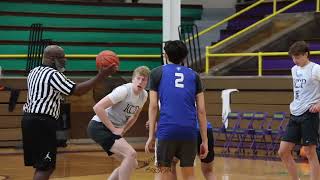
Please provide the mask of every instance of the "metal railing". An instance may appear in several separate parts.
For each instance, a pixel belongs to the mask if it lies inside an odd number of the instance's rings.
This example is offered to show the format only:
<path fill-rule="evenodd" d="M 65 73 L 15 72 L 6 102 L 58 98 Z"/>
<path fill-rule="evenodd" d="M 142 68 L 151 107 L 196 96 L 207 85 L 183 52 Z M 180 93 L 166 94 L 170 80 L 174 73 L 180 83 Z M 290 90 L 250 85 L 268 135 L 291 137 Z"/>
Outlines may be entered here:
<path fill-rule="evenodd" d="M 222 53 L 208 54 L 209 57 L 242 57 L 249 56 L 253 57 L 254 56 L 258 57 L 258 76 L 262 76 L 262 72 L 263 64 L 262 66 L 263 57 L 266 56 L 288 56 L 288 52 L 255 52 L 251 53 Z M 320 51 L 310 51 L 310 55 L 320 55 Z"/>
<path fill-rule="evenodd" d="M 232 15 L 213 25 L 203 30 L 198 34 L 194 36 L 187 40 L 188 41 L 192 40 L 193 39 L 203 35 L 213 30 L 229 21 L 250 10 L 264 2 L 266 0 L 260 0 L 256 2 L 247 7 Z"/>

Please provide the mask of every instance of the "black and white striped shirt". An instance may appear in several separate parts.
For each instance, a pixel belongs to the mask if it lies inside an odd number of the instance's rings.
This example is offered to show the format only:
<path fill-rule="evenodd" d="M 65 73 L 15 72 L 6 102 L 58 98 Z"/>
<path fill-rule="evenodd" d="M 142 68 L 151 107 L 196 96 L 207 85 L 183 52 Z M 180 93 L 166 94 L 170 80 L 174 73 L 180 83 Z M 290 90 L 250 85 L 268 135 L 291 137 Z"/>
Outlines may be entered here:
<path fill-rule="evenodd" d="M 28 92 L 28 98 L 26 103 L 23 108 L 24 112 L 29 113 L 37 113 L 49 115 L 57 119 L 58 119 L 60 112 L 60 101 L 63 99 L 62 94 L 67 95 L 71 95 L 76 84 L 72 81 L 66 78 L 63 74 L 56 70 L 50 67 L 42 65 L 31 70 L 27 78 Z"/>

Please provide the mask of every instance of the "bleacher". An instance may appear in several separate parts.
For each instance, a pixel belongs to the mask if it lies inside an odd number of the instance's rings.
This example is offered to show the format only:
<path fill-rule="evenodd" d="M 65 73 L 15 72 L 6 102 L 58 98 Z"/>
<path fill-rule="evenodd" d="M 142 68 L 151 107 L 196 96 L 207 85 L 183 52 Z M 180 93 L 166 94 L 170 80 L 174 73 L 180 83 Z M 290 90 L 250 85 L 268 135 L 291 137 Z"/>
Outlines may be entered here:
<path fill-rule="evenodd" d="M 262 19 L 267 15 L 272 14 L 273 10 L 273 2 L 271 1 L 267 1 L 248 11 L 228 22 L 227 28 L 223 30 L 221 30 L 220 36 L 220 40 L 222 40 L 241 30 Z M 290 9 L 284 12 L 285 13 L 309 12 L 311 12 L 315 11 L 316 7 L 315 1 L 313 0 L 307 0 Z M 238 12 L 252 4 L 257 1 L 249 1 L 251 2 L 238 3 L 235 7 L 236 12 Z M 288 1 L 277 1 L 277 9 L 280 9 L 284 7 L 293 2 L 294 1 L 290 0 Z"/>
<path fill-rule="evenodd" d="M 0 31 L 1 35 L 0 40 L 0 54 L 16 54 L 20 55 L 27 54 L 29 37 L 32 24 L 37 23 L 42 24 L 43 30 L 42 39 L 51 39 L 54 43 L 64 47 L 66 55 L 73 54 L 84 54 L 95 55 L 104 50 L 111 50 L 120 55 L 161 55 L 162 49 L 162 4 L 127 3 L 81 2 L 43 1 L 5 0 L 0 2 Z M 25 58 L 0 58 L 0 63 L 5 77 L 0 82 L 9 88 L 0 91 L 0 146 L 17 146 L 21 140 L 21 134 L 20 123 L 22 115 L 22 107 L 26 100 L 26 81 L 24 76 L 27 63 Z M 158 58 L 120 58 L 120 69 L 118 74 L 113 78 L 100 83 L 95 89 L 80 97 L 69 97 L 67 102 L 71 103 L 71 127 L 70 138 L 87 138 L 85 128 L 93 113 L 92 108 L 97 97 L 102 95 L 120 83 L 126 83 L 131 77 L 122 77 L 127 75 L 130 76 L 133 70 L 140 65 L 145 65 L 152 69 L 162 64 L 162 59 Z M 97 74 L 95 58 L 69 58 L 66 69 L 69 76 L 76 82 L 88 80 L 88 76 Z M 191 24 L 196 20 L 200 19 L 202 14 L 202 5 L 182 5 L 182 24 Z M 134 126 L 133 131 L 128 133 L 128 136 L 140 137 L 145 135 L 145 130 L 136 130 Z M 20 95 L 17 101 L 10 101 L 11 90 L 20 89 Z M 140 117 L 147 120 L 146 112 L 146 108 Z M 12 111 L 8 110 L 12 103 L 16 104 Z M 143 120 L 136 124 L 143 127 Z"/>
<path fill-rule="evenodd" d="M 306 0 L 289 9 L 262 25 L 263 27 L 257 27 L 253 30 L 225 46 L 211 50 L 216 53 L 229 53 L 260 52 L 286 52 L 291 44 L 298 40 L 305 40 L 310 45 L 310 49 L 314 51 L 319 50 L 319 35 L 312 23 L 316 24 L 318 17 L 317 13 L 315 13 L 316 7 L 316 1 L 312 0 Z M 219 41 L 223 40 L 257 22 L 267 16 L 273 14 L 273 1 L 266 1 L 248 11 L 229 21 L 226 29 L 221 30 Z M 224 57 L 222 58 L 215 58 L 211 64 L 216 65 L 230 60 L 231 61 L 236 59 L 238 63 L 234 63 L 234 66 L 230 67 L 227 62 L 225 69 L 231 68 L 229 70 L 223 70 L 225 75 L 256 75 L 258 70 L 258 57 L 238 57 L 234 58 Z M 290 75 L 290 70 L 293 65 L 293 63 L 290 57 L 282 56 L 264 56 L 262 61 L 263 75 Z M 236 13 L 258 1 L 249 1 L 235 4 Z M 300 26 L 294 23 L 306 17 L 314 17 L 313 21 Z M 277 11 L 295 1 L 277 1 Z M 313 55 L 309 58 L 314 62 L 319 63 L 320 59 L 318 55 Z M 291 25 L 296 27 L 296 32 L 294 27 L 290 30 Z M 276 37 L 279 39 L 269 40 Z M 214 73 L 220 75 L 218 71 Z M 212 45 L 216 44 L 217 42 L 213 42 Z"/>
<path fill-rule="evenodd" d="M 18 145 L 21 140 L 21 125 L 22 111 L 23 103 L 27 100 L 25 100 L 27 93 L 27 91 L 21 91 L 21 92 L 14 89 L 10 89 L 6 88 L 1 91 L 0 92 L 0 126 L 0 147 L 3 146 L 14 146 Z"/>
<path fill-rule="evenodd" d="M 101 51 L 107 49 L 122 55 L 161 55 L 162 27 L 162 8 L 161 4 L 142 4 L 120 3 L 103 3 L 63 2 L 29 1 L 13 0 L 13 1 L 0 1 L 0 33 L 2 34 L 0 41 L 1 54 L 26 54 L 28 49 L 28 41 L 30 26 L 34 23 L 39 23 L 43 25 L 44 31 L 42 39 L 50 39 L 55 43 L 62 46 L 65 50 L 66 54 L 97 54 Z M 139 65 L 146 65 L 153 68 L 161 64 L 161 58 L 121 58 L 120 72 L 129 72 Z M 68 71 L 75 71 L 94 72 L 96 71 L 94 59 L 87 58 L 77 59 L 71 59 L 67 64 Z M 0 59 L 0 63 L 3 68 L 5 74 L 10 74 L 17 73 L 25 69 L 25 59 Z M 182 7 L 182 23 L 187 24 L 201 18 L 202 6 L 194 5 L 186 5 Z"/>

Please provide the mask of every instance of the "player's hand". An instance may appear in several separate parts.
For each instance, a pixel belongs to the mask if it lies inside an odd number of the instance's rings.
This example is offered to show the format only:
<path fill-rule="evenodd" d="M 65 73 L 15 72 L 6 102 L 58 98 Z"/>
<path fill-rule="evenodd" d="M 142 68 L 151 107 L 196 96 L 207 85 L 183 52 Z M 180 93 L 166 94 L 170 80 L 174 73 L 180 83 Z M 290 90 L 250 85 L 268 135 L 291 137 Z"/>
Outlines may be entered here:
<path fill-rule="evenodd" d="M 117 65 L 113 63 L 114 64 L 111 64 L 105 67 L 103 67 L 100 69 L 99 70 L 99 75 L 104 76 L 102 77 L 106 77 L 113 74 L 114 73 L 118 70 L 118 66 Z"/>
<path fill-rule="evenodd" d="M 208 144 L 206 142 L 202 142 L 202 144 L 200 146 L 200 156 L 199 154 L 201 160 L 202 159 L 203 159 L 207 157 L 208 151 Z"/>
<path fill-rule="evenodd" d="M 116 135 L 122 136 L 124 132 L 124 129 L 122 128 L 113 128 L 115 129 L 111 132 Z"/>
<path fill-rule="evenodd" d="M 154 139 L 149 137 L 146 143 L 145 147 L 145 151 L 146 153 L 150 153 L 150 149 L 152 149 L 154 145 L 153 146 L 154 142 Z"/>
<path fill-rule="evenodd" d="M 313 104 L 310 108 L 309 111 L 312 113 L 320 112 L 320 103 L 315 103 L 317 104 Z"/>
<path fill-rule="evenodd" d="M 145 129 L 149 129 L 149 121 L 150 120 L 146 121 L 145 127 L 147 128 Z"/>

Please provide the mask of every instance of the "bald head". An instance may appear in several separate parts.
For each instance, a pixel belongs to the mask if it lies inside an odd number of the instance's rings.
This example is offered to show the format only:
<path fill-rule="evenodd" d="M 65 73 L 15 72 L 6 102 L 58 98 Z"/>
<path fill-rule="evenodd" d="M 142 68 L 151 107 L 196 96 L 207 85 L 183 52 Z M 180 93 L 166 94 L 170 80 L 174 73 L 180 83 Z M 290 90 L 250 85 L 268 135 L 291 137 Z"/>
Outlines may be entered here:
<path fill-rule="evenodd" d="M 44 50 L 43 57 L 43 64 L 47 65 L 51 65 L 52 64 L 51 62 L 52 60 L 50 59 L 57 57 L 64 57 L 64 52 L 63 48 L 59 47 L 61 46 L 53 45 L 49 45 L 51 46 L 47 46 Z"/>
<path fill-rule="evenodd" d="M 49 45 L 51 46 L 47 46 L 44 50 L 42 63 L 45 65 L 47 65 L 52 67 L 58 70 L 60 69 L 58 68 L 64 68 L 66 59 L 65 56 L 64 49 L 59 46 L 55 45 Z"/>

